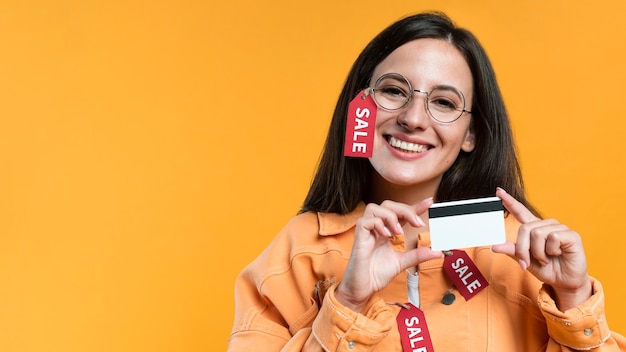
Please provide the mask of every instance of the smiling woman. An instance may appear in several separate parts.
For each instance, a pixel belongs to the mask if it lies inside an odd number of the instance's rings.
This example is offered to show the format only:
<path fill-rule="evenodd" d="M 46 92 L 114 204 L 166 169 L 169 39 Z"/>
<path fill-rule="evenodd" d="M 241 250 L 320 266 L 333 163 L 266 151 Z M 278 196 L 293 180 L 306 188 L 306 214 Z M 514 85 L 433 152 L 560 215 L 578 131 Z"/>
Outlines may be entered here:
<path fill-rule="evenodd" d="M 626 155 L 621 147 L 626 128 L 626 105 L 621 104 L 626 77 L 625 2 L 621 0 L 595 2 L 527 0 L 516 1 L 421 0 L 382 3 L 378 0 L 308 2 L 287 0 L 181 1 L 117 0 L 63 1 L 3 1 L 0 10 L 0 286 L 0 351 L 39 352 L 226 351 L 235 315 L 233 285 L 239 272 L 263 251 L 289 219 L 299 212 L 310 186 L 338 96 L 355 57 L 378 31 L 403 16 L 439 8 L 480 38 L 494 65 L 515 133 L 528 197 L 547 215 L 577 230 L 583 240 L 589 270 L 604 286 L 607 319 L 612 330 L 626 332 L 626 282 L 617 273 L 626 243 L 620 227 L 626 195 Z M 379 112 L 390 146 L 406 151 L 383 150 L 390 155 L 424 151 L 436 146 L 435 136 L 417 138 L 405 128 L 424 115 L 425 93 L 406 91 L 411 100 L 397 114 L 422 113 L 404 116 L 405 127 L 390 125 L 392 111 Z M 319 190 L 335 194 L 334 183 L 347 180 L 346 187 L 362 187 L 353 181 L 371 170 L 364 169 L 345 179 L 333 166 Z M 321 214 L 324 235 L 349 227 L 352 219 Z M 433 287 L 435 307 L 443 310 L 442 295 L 456 298 L 451 308 L 465 300 L 446 282 L 445 287 Z M 390 72 L 404 75 L 413 90 L 431 93 L 435 87 L 406 72 L 390 68 Z M 349 101 L 361 90 L 377 87 L 372 73 L 345 95 Z M 476 117 L 475 98 L 465 97 L 467 112 L 452 124 Z M 323 251 L 337 253 L 353 244 L 329 241 Z M 428 279 L 408 277 L 411 287 L 424 286 Z M 491 289 L 504 294 L 510 289 L 491 280 Z M 343 135 L 337 135 L 337 157 L 342 159 Z M 328 260 L 324 275 L 337 273 Z M 309 287 L 299 296 L 309 303 Z M 528 301 L 528 311 L 536 312 L 536 302 Z M 374 139 L 375 123 L 369 123 L 369 135 Z M 315 286 L 322 294 L 330 281 Z M 286 295 L 293 281 L 283 281 Z M 311 199 L 306 207 L 324 205 Z M 424 267 L 425 276 L 439 269 Z M 485 296 L 479 293 L 469 305 Z M 507 307 L 490 305 L 496 311 Z"/>
<path fill-rule="evenodd" d="M 490 60 L 472 32 L 456 26 L 444 13 L 428 12 L 402 18 L 381 31 L 360 53 L 348 75 L 333 116 L 320 163 L 300 213 L 288 222 L 261 254 L 240 273 L 235 285 L 235 317 L 228 351 L 262 350 L 267 351 L 462 351 L 558 351 L 571 350 L 626 351 L 626 338 L 609 330 L 604 310 L 604 289 L 598 280 L 588 274 L 587 259 L 580 234 L 554 219 L 542 219 L 527 199 L 508 117 Z M 506 243 L 433 251 L 427 216 L 434 202 L 488 197 L 498 199 L 506 210 L 496 214 L 506 233 Z M 353 136 L 355 115 L 374 125 L 372 155 L 364 156 L 340 149 Z M 466 300 L 450 299 L 455 292 Z M 370 99 L 370 105 L 354 106 Z M 475 230 L 471 236 L 484 236 Z"/>

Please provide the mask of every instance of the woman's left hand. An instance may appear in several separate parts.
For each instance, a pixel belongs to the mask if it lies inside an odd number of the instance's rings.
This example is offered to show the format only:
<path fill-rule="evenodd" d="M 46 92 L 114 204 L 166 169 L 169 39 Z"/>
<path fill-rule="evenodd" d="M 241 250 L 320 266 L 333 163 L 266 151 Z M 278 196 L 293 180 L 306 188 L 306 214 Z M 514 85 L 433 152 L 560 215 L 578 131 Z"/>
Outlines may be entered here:
<path fill-rule="evenodd" d="M 516 243 L 509 242 L 491 247 L 494 252 L 506 254 L 513 258 L 518 260 L 523 270 L 528 270 L 541 281 L 553 287 L 558 308 L 563 312 L 585 302 L 592 294 L 591 282 L 587 272 L 586 258 L 580 235 L 566 226 L 553 219 L 539 219 L 522 204 L 499 187 L 496 194 L 502 201 L 505 208 L 522 224 L 519 229 Z"/>

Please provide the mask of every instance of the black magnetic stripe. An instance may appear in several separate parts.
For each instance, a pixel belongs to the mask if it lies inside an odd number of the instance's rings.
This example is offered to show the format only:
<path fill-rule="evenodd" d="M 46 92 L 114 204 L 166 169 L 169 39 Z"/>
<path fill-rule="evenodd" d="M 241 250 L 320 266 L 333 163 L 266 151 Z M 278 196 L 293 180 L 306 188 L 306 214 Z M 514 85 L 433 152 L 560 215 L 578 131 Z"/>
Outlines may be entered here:
<path fill-rule="evenodd" d="M 487 212 L 504 210 L 501 200 L 494 200 L 494 201 L 475 203 L 454 205 L 431 208 L 429 210 L 429 218 L 436 218 L 440 217 L 460 215 Z"/>

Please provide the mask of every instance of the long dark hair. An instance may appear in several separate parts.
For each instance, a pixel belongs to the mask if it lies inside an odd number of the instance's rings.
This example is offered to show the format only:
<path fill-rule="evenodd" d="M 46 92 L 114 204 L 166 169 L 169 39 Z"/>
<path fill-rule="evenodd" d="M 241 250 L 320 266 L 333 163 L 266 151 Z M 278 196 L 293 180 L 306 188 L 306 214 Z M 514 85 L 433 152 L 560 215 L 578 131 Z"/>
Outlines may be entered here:
<path fill-rule="evenodd" d="M 456 47 L 464 56 L 471 71 L 474 84 L 471 127 L 474 131 L 476 142 L 474 150 L 468 153 L 461 151 L 453 165 L 444 173 L 435 198 L 439 201 L 466 199 L 477 197 L 493 196 L 497 186 L 502 187 L 536 213 L 525 197 L 522 177 L 507 113 L 492 66 L 483 48 L 472 33 L 455 25 L 445 14 L 431 12 L 406 17 L 392 24 L 375 37 L 364 49 L 353 64 L 336 105 L 323 152 L 317 171 L 303 205 L 301 211 L 330 212 L 344 214 L 352 211 L 365 197 L 373 169 L 368 159 L 363 158 L 343 157 L 343 148 L 348 106 L 358 91 L 367 87 L 375 69 L 390 53 L 407 42 L 422 38 L 430 38 L 446 40 Z"/>

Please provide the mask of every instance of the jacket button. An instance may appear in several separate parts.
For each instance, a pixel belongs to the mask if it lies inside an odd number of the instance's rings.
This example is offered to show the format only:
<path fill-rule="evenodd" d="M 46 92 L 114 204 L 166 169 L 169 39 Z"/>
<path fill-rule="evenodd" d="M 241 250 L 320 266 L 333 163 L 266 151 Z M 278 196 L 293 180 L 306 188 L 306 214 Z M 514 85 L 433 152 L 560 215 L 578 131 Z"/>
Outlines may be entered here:
<path fill-rule="evenodd" d="M 442 303 L 446 305 L 450 305 L 455 302 L 456 297 L 453 293 L 449 292 L 448 292 L 443 296 L 442 301 Z"/>
<path fill-rule="evenodd" d="M 348 343 L 348 348 L 350 349 L 354 349 L 356 345 L 355 342 L 351 341 L 349 342 Z"/>
<path fill-rule="evenodd" d="M 592 329 L 588 328 L 584 330 L 584 334 L 587 336 L 590 336 L 592 333 Z"/>

